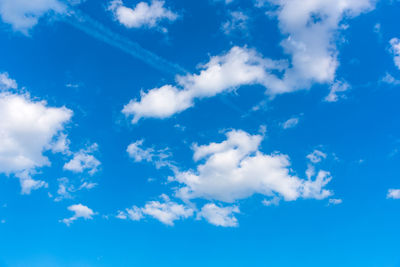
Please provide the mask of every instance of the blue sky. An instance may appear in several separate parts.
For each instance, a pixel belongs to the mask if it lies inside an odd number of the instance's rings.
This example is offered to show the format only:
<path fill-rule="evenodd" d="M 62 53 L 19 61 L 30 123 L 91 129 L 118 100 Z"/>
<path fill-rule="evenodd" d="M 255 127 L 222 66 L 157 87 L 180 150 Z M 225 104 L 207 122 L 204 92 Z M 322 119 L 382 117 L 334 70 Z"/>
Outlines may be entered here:
<path fill-rule="evenodd" d="M 399 242 L 400 234 L 400 121 L 398 100 L 400 96 L 400 30 L 397 26 L 400 2 L 393 0 L 206 0 L 200 1 L 166 0 L 141 1 L 133 0 L 0 0 L 0 266 L 325 266 L 400 266 Z"/>

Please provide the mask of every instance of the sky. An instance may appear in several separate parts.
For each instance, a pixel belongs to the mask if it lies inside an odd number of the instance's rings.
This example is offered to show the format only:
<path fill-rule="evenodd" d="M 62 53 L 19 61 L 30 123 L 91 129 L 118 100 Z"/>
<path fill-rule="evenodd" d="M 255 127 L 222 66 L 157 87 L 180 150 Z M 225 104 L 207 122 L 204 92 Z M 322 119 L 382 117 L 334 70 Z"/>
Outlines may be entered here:
<path fill-rule="evenodd" d="M 81 0 L 0 0 L 0 266 L 221 266 L 400 267 L 400 111 L 400 30 L 398 26 L 400 1 L 391 0 Z"/>

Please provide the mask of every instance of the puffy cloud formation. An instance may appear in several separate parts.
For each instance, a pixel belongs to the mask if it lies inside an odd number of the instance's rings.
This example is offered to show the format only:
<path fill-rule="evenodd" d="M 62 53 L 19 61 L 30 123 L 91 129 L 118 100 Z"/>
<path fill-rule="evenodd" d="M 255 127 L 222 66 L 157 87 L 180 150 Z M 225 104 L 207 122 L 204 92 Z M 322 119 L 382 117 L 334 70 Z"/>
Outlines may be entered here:
<path fill-rule="evenodd" d="M 72 111 L 64 107 L 59 108 L 49 107 L 45 101 L 33 101 L 28 94 L 16 94 L 5 91 L 0 94 L 0 172 L 8 175 L 13 174 L 19 178 L 22 186 L 22 193 L 29 195 L 30 191 L 47 185 L 42 181 L 36 181 L 31 178 L 37 168 L 50 165 L 48 158 L 42 154 L 46 151 L 51 150 L 54 139 L 61 135 L 65 124 L 70 121 L 72 115 Z M 15 80 L 9 83 L 10 79 L 6 79 L 7 88 L 16 88 Z M 2 79 L 4 82 L 4 75 Z"/>
<path fill-rule="evenodd" d="M 198 165 L 195 171 L 191 170 L 182 172 L 176 171 L 174 177 L 169 179 L 184 185 L 177 190 L 176 195 L 185 200 L 201 198 L 232 203 L 238 200 L 248 198 L 255 194 L 259 194 L 270 197 L 278 196 L 287 201 L 293 201 L 299 198 L 323 199 L 332 195 L 331 191 L 324 189 L 331 179 L 330 173 L 320 170 L 313 181 L 311 178 L 304 180 L 290 173 L 290 162 L 288 156 L 277 153 L 270 155 L 265 154 L 258 150 L 263 137 L 259 135 L 252 135 L 240 130 L 232 130 L 226 134 L 227 139 L 223 142 L 200 146 L 194 145 L 194 157 L 195 162 L 204 161 Z"/>
<path fill-rule="evenodd" d="M 397 68 L 400 70 L 400 40 L 398 38 L 394 38 L 390 40 L 391 50 L 392 53 L 394 57 L 394 62 Z"/>
<path fill-rule="evenodd" d="M 163 200 L 163 202 L 155 201 L 151 201 L 145 204 L 145 206 L 141 208 L 135 206 L 130 209 L 126 209 L 126 211 L 120 211 L 117 216 L 117 218 L 124 219 L 128 218 L 132 220 L 137 221 L 143 218 L 145 214 L 152 217 L 167 225 L 173 226 L 175 220 L 184 219 L 193 216 L 193 209 L 181 204 L 178 204 L 170 200 L 169 197 L 163 194 L 161 197 Z"/>
<path fill-rule="evenodd" d="M 336 37 L 344 18 L 354 17 L 373 8 L 370 0 L 307 0 L 303 1 L 281 0 L 266 0 L 258 2 L 258 6 L 266 3 L 276 7 L 276 11 L 268 13 L 278 19 L 280 31 L 287 37 L 280 43 L 285 53 L 291 56 L 291 61 L 278 61 L 264 58 L 252 49 L 235 47 L 225 54 L 212 57 L 208 63 L 202 66 L 199 74 L 189 74 L 185 76 L 177 76 L 177 85 L 166 85 L 141 93 L 141 100 L 131 100 L 123 109 L 124 114 L 133 116 L 133 124 L 143 117 L 166 118 L 194 106 L 194 100 L 214 96 L 223 92 L 229 92 L 240 86 L 246 85 L 259 84 L 265 87 L 267 95 L 275 95 L 310 88 L 314 83 L 331 84 L 330 94 L 326 97 L 326 101 L 334 102 L 338 100 L 338 93 L 345 91 L 350 87 L 346 82 L 335 82 L 335 74 L 339 63 L 337 58 Z M 275 72 L 280 72 L 279 77 Z"/>
<path fill-rule="evenodd" d="M 164 166 L 168 166 L 173 167 L 171 163 L 170 163 L 168 159 L 171 156 L 168 152 L 168 148 L 159 150 L 155 150 L 154 148 L 147 148 L 143 147 L 143 144 L 144 140 L 139 140 L 133 143 L 132 143 L 128 146 L 127 151 L 130 157 L 136 162 L 140 162 L 144 161 L 154 163 L 158 169 L 159 168 Z"/>
<path fill-rule="evenodd" d="M 175 21 L 177 18 L 179 16 L 168 9 L 164 7 L 165 1 L 153 0 L 150 5 L 145 2 L 141 2 L 136 5 L 133 9 L 128 7 L 124 6 L 122 0 L 115 0 L 110 3 L 108 9 L 112 11 L 115 17 L 120 23 L 129 28 L 138 28 L 145 27 L 152 28 L 157 27 L 160 22 L 164 20 L 169 21 Z"/>
<path fill-rule="evenodd" d="M 212 97 L 223 92 L 232 91 L 241 86 L 255 84 L 271 85 L 272 90 L 283 91 L 282 82 L 267 71 L 282 71 L 285 67 L 285 63 L 268 59 L 264 59 L 252 49 L 233 47 L 229 52 L 221 56 L 213 56 L 208 63 L 203 65 L 199 74 L 189 74 L 185 76 L 177 76 L 177 80 L 178 86 L 167 85 L 153 89 L 146 93 L 141 91 L 141 101 L 132 100 L 123 108 L 123 113 L 128 116 L 133 115 L 132 123 L 136 123 L 141 118 L 145 117 L 162 118 L 166 118 L 189 108 L 193 106 L 195 99 L 207 98 Z"/>
<path fill-rule="evenodd" d="M 387 194 L 387 198 L 390 199 L 400 199 L 400 189 L 389 189 Z"/>
<path fill-rule="evenodd" d="M 98 149 L 98 145 L 96 143 L 86 149 L 82 149 L 78 152 L 74 153 L 74 155 L 72 159 L 63 166 L 63 170 L 68 170 L 77 173 L 81 173 L 87 170 L 89 174 L 92 175 L 98 171 L 98 168 L 101 164 L 101 162 L 90 153 L 94 152 Z"/>
<path fill-rule="evenodd" d="M 198 218 L 202 218 L 206 219 L 209 223 L 217 226 L 228 227 L 237 227 L 238 225 L 238 221 L 236 217 L 234 217 L 234 213 L 239 213 L 239 208 L 235 206 L 233 207 L 220 207 L 214 204 L 215 203 L 210 203 L 205 205 L 204 205 L 201 210 L 198 214 Z"/>
<path fill-rule="evenodd" d="M 72 205 L 68 207 L 68 210 L 74 213 L 74 214 L 72 217 L 63 219 L 61 222 L 65 223 L 68 226 L 75 221 L 80 218 L 84 218 L 86 220 L 93 219 L 93 217 L 96 213 L 91 209 L 81 204 L 75 204 L 77 205 Z"/>
<path fill-rule="evenodd" d="M 65 4 L 58 0 L 2 0 L 0 3 L 0 14 L 2 21 L 8 24 L 11 24 L 14 30 L 23 32 L 25 34 L 38 23 L 39 18 L 46 14 L 51 12 L 56 13 L 64 13 L 67 8 Z"/>

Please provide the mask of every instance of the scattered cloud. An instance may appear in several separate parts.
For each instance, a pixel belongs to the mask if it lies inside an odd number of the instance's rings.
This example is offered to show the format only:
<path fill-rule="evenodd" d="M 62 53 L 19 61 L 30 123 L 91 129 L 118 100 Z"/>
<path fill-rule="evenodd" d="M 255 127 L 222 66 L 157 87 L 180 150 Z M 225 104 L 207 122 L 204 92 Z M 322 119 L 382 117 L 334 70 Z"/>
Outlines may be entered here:
<path fill-rule="evenodd" d="M 95 174 L 98 170 L 98 169 L 101 164 L 101 162 L 91 154 L 98 150 L 98 145 L 95 143 L 88 148 L 86 149 L 81 149 L 80 151 L 73 154 L 73 158 L 68 162 L 64 164 L 63 168 L 64 170 L 68 170 L 77 173 L 81 173 L 85 171 L 86 171 L 91 175 Z"/>
<path fill-rule="evenodd" d="M 392 85 L 400 85 L 400 80 L 399 80 L 394 77 L 389 73 L 385 73 L 387 74 L 381 79 L 381 82 Z"/>
<path fill-rule="evenodd" d="M 9 77 L 9 74 L 6 72 L 2 73 L 0 73 L 0 91 L 2 90 L 17 89 L 18 87 L 17 82 Z"/>
<path fill-rule="evenodd" d="M 229 13 L 229 19 L 225 22 L 222 24 L 221 28 L 224 33 L 228 35 L 234 33 L 232 32 L 238 31 L 242 33 L 246 33 L 248 29 L 248 23 L 249 17 L 244 13 L 240 11 L 233 11 Z"/>
<path fill-rule="evenodd" d="M 298 124 L 300 119 L 296 117 L 289 119 L 283 123 L 282 124 L 282 128 L 284 129 L 288 129 L 296 127 Z"/>
<path fill-rule="evenodd" d="M 158 169 L 159 168 L 165 166 L 172 166 L 169 160 L 167 159 L 171 156 L 168 152 L 168 148 L 160 150 L 156 150 L 153 148 L 147 148 L 143 147 L 143 144 L 144 140 L 139 140 L 133 143 L 132 143 L 128 146 L 127 151 L 130 157 L 136 162 L 142 162 L 144 161 L 154 163 Z"/>
<path fill-rule="evenodd" d="M 81 181 L 79 186 L 78 184 L 78 186 L 72 183 L 71 182 L 68 178 L 65 177 L 57 179 L 58 183 L 58 186 L 57 195 L 54 199 L 54 201 L 58 202 L 63 200 L 64 199 L 73 199 L 74 195 L 73 194 L 83 189 L 90 190 L 97 186 L 97 183 L 89 182 L 85 181 Z"/>
<path fill-rule="evenodd" d="M 391 49 L 390 49 L 394 57 L 393 59 L 396 66 L 400 71 L 400 39 L 396 38 L 392 38 L 390 41 Z"/>
<path fill-rule="evenodd" d="M 164 7 L 165 2 L 157 0 L 152 0 L 150 4 L 143 2 L 138 3 L 134 8 L 131 8 L 124 6 L 122 0 L 114 0 L 109 4 L 108 10 L 112 11 L 116 20 L 117 20 L 123 25 L 128 28 L 139 28 L 143 27 L 152 28 L 159 27 L 160 22 L 164 21 L 168 21 L 170 22 L 175 21 L 178 17 L 178 15 L 170 10 Z M 165 28 L 160 28 L 165 31 Z"/>
<path fill-rule="evenodd" d="M 331 198 L 333 199 L 329 199 L 329 205 L 338 205 L 343 203 L 343 200 L 341 199 L 337 199 Z"/>
<path fill-rule="evenodd" d="M 238 225 L 238 221 L 236 217 L 234 217 L 234 213 L 240 213 L 239 208 L 235 206 L 231 207 L 220 207 L 214 204 L 215 203 L 210 203 L 205 205 L 204 205 L 201 210 L 197 215 L 197 219 L 203 218 L 211 224 L 216 225 L 214 226 L 231 227 L 237 227 Z"/>
<path fill-rule="evenodd" d="M 330 87 L 330 93 L 326 96 L 324 100 L 327 102 L 337 102 L 339 99 L 344 97 L 345 96 L 340 93 L 346 92 L 349 88 L 350 90 L 350 86 L 347 82 L 339 81 L 335 81 Z"/>
<path fill-rule="evenodd" d="M 307 159 L 308 159 L 313 163 L 315 164 L 320 162 L 327 157 L 326 153 L 323 152 L 319 150 L 314 150 L 311 154 L 307 155 Z"/>
<path fill-rule="evenodd" d="M 75 204 L 77 205 L 72 205 L 68 207 L 68 210 L 74 213 L 74 214 L 72 217 L 61 220 L 61 222 L 65 223 L 68 226 L 78 219 L 81 218 L 82 218 L 86 220 L 91 220 L 96 213 L 91 209 L 81 204 Z"/>
<path fill-rule="evenodd" d="M 163 200 L 162 202 L 158 201 L 151 201 L 146 203 L 144 207 L 140 208 L 135 206 L 130 209 L 126 209 L 126 211 L 120 211 L 117 216 L 117 218 L 122 219 L 130 219 L 136 221 L 141 220 L 146 215 L 154 218 L 167 225 L 173 226 L 175 221 L 181 219 L 183 219 L 194 216 L 193 215 L 194 210 L 181 204 L 178 204 L 170 200 L 169 197 L 164 194 L 160 196 Z"/>
<path fill-rule="evenodd" d="M 400 199 L 400 189 L 389 189 L 387 194 L 387 198 L 390 199 Z"/>

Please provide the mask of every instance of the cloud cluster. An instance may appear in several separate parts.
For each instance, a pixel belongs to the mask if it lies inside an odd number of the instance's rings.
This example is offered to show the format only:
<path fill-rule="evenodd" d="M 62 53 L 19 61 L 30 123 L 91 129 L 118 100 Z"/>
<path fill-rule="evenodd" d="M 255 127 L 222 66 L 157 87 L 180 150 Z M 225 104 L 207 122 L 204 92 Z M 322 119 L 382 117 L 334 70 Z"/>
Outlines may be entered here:
<path fill-rule="evenodd" d="M 331 196 L 332 192 L 324 188 L 331 179 L 330 174 L 325 171 L 319 171 L 315 179 L 302 179 L 291 173 L 289 157 L 279 153 L 268 155 L 260 151 L 259 147 L 263 137 L 259 135 L 252 135 L 240 130 L 232 130 L 226 134 L 227 139 L 223 142 L 200 146 L 194 145 L 194 160 L 199 163 L 195 170 L 174 173 L 176 177 L 169 179 L 183 185 L 176 193 L 178 197 L 188 200 L 200 198 L 231 203 L 258 194 L 269 197 L 278 196 L 287 201 L 293 201 L 299 198 L 322 199 Z"/>
<path fill-rule="evenodd" d="M 73 154 L 73 158 L 68 162 L 64 164 L 63 169 L 71 171 L 75 173 L 81 173 L 85 171 L 86 171 L 91 175 L 95 174 L 98 170 L 98 169 L 101 164 L 101 163 L 96 157 L 91 154 L 96 151 L 97 151 L 98 147 L 99 146 L 95 143 L 86 149 L 82 149 L 79 151 Z"/>
<path fill-rule="evenodd" d="M 391 51 L 394 57 L 394 62 L 397 68 L 400 70 L 400 39 L 396 38 L 392 38 L 390 41 L 391 49 Z"/>
<path fill-rule="evenodd" d="M 165 1 L 153 0 L 150 5 L 145 2 L 141 2 L 137 4 L 134 8 L 131 8 L 124 6 L 122 0 L 114 0 L 109 5 L 108 9 L 113 12 L 115 19 L 128 28 L 139 28 L 143 27 L 152 28 L 157 27 L 161 21 L 175 21 L 178 17 L 178 15 L 170 10 L 164 7 Z"/>
<path fill-rule="evenodd" d="M 350 87 L 346 82 L 336 81 L 336 70 L 339 65 L 336 44 L 338 31 L 344 27 L 343 22 L 344 18 L 354 17 L 373 8 L 371 0 L 310 0 L 300 1 L 278 0 L 259 1 L 258 7 L 266 3 L 275 7 L 274 11 L 268 13 L 273 17 L 277 18 L 281 32 L 286 37 L 281 43 L 284 52 L 290 56 L 290 61 L 283 60 L 278 61 L 263 57 L 253 50 L 245 47 L 234 47 L 227 53 L 212 57 L 209 62 L 203 65 L 199 74 L 189 74 L 185 76 L 177 76 L 177 85 L 166 85 L 145 92 L 141 91 L 141 100 L 133 99 L 123 108 L 123 113 L 128 116 L 133 116 L 133 124 L 143 117 L 158 118 L 166 118 L 183 111 L 193 106 L 196 99 L 211 97 L 221 93 L 231 91 L 241 86 L 257 84 L 264 86 L 268 95 L 275 95 L 310 88 L 314 83 L 331 84 L 331 91 L 325 100 L 331 102 L 338 101 L 338 93 L 345 91 Z"/>
<path fill-rule="evenodd" d="M 20 179 L 22 188 L 22 193 L 29 194 L 32 189 L 36 189 L 47 185 L 41 181 L 34 181 L 31 177 L 37 168 L 50 165 L 48 158 L 42 153 L 52 149 L 52 145 L 55 139 L 62 134 L 65 124 L 69 122 L 72 116 L 72 111 L 64 107 L 59 108 L 49 107 L 45 101 L 38 101 L 32 100 L 28 94 L 19 94 L 6 91 L 0 92 L 0 172 L 8 175 L 13 174 Z M 8 88 L 12 88 L 16 87 L 16 83 L 6 83 Z"/>

